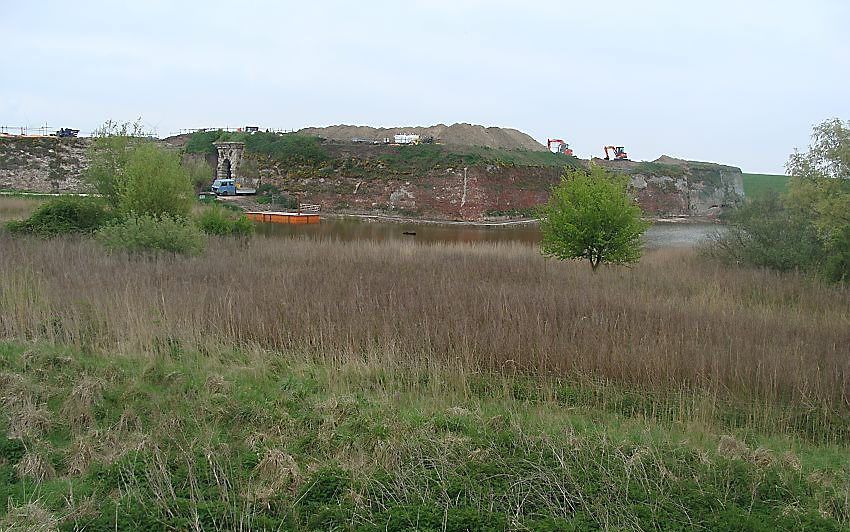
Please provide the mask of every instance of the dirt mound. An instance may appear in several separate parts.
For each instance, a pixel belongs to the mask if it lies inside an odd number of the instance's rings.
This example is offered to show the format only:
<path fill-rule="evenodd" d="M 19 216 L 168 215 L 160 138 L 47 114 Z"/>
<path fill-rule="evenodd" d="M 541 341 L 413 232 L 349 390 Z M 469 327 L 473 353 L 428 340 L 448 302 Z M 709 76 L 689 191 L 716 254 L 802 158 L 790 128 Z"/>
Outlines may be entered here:
<path fill-rule="evenodd" d="M 685 166 L 688 164 L 688 161 L 668 156 L 669 155 L 663 155 L 654 161 L 654 163 L 663 164 Z"/>
<path fill-rule="evenodd" d="M 300 134 L 317 136 L 333 140 L 348 141 L 355 139 L 382 140 L 397 134 L 409 133 L 423 136 L 432 136 L 437 140 L 447 145 L 474 146 L 481 146 L 504 149 L 523 149 L 533 151 L 545 151 L 547 148 L 525 133 L 511 128 L 489 127 L 464 123 L 459 123 L 448 126 L 443 124 L 427 127 L 419 127 L 376 128 L 365 126 L 341 125 L 317 128 L 305 128 L 299 131 Z"/>

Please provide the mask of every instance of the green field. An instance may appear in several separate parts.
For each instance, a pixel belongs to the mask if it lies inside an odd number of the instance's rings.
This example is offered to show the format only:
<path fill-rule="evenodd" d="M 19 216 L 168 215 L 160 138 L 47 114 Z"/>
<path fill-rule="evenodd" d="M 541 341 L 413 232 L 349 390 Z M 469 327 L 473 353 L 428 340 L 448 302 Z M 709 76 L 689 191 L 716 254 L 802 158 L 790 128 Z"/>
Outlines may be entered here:
<path fill-rule="evenodd" d="M 745 195 L 749 198 L 756 198 L 772 192 L 779 193 L 783 193 L 787 190 L 789 177 L 786 175 L 743 173 L 743 182 Z"/>

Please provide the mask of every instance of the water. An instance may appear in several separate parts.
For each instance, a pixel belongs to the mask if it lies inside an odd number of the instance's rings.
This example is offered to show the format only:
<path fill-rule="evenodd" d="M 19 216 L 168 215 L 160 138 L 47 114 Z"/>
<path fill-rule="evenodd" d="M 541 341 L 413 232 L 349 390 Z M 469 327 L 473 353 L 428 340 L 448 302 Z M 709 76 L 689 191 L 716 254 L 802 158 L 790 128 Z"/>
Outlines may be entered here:
<path fill-rule="evenodd" d="M 368 240 L 410 240 L 423 243 L 446 242 L 472 243 L 479 242 L 517 242 L 535 246 L 540 240 L 540 231 L 536 225 L 520 224 L 493 226 L 475 226 L 459 224 L 398 223 L 371 219 L 347 218 L 323 218 L 321 224 L 305 225 L 258 224 L 258 233 L 269 236 L 293 237 L 302 236 L 319 239 L 337 239 L 345 241 Z M 659 222 L 650 227 L 645 236 L 647 248 L 672 248 L 693 247 L 723 228 L 715 224 Z"/>

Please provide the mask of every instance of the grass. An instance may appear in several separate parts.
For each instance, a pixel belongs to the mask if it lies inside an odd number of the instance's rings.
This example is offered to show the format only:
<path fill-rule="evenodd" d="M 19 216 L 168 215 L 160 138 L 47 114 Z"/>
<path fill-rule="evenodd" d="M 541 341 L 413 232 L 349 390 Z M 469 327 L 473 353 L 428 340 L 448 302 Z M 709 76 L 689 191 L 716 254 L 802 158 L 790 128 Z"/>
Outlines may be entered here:
<path fill-rule="evenodd" d="M 547 151 L 509 150 L 471 146 L 464 147 L 424 144 L 394 147 L 391 153 L 379 156 L 376 161 L 352 161 L 350 157 L 333 159 L 323 146 L 319 138 L 293 134 L 253 133 L 227 133 L 219 131 L 195 132 L 184 147 L 188 153 L 215 153 L 213 142 L 220 140 L 245 141 L 247 151 L 267 156 L 279 162 L 295 162 L 319 167 L 344 169 L 348 172 L 361 172 L 365 175 L 387 170 L 403 173 L 431 170 L 436 167 L 489 165 L 510 166 L 578 167 L 582 164 L 577 158 L 552 153 Z"/>
<path fill-rule="evenodd" d="M 653 250 L 633 269 L 603 269 L 594 276 L 584 264 L 552 262 L 524 245 L 419 245 L 402 242 L 343 242 L 256 238 L 250 243 L 213 238 L 205 255 L 188 258 L 164 255 L 139 259 L 105 252 L 89 240 L 16 238 L 0 233 L 0 419 L 0 525 L 37 520 L 65 529 L 453 530 L 844 529 L 850 524 L 848 449 L 850 288 L 823 285 L 802 276 L 724 267 L 688 251 Z"/>
<path fill-rule="evenodd" d="M 9 221 L 25 219 L 40 205 L 49 198 L 23 195 L 17 195 L 13 196 L 3 197 L 0 201 L 0 224 L 4 224 Z"/>
<path fill-rule="evenodd" d="M 779 194 L 785 193 L 787 190 L 789 177 L 785 175 L 757 174 L 743 173 L 743 181 L 745 196 L 749 198 L 756 198 L 772 192 Z"/>
<path fill-rule="evenodd" d="M 354 360 L 331 364 L 281 352 L 249 349 L 204 353 L 168 348 L 156 353 L 114 355 L 30 343 L 0 342 L 4 411 L 0 424 L 0 474 L 10 481 L 0 487 L 0 522 L 20 523 L 34 514 L 67 530 L 159 529 L 202 530 L 483 530 L 800 529 L 839 530 L 847 524 L 845 448 L 748 433 L 732 433 L 696 422 L 659 423 L 588 404 L 582 398 L 598 388 L 566 385 L 573 392 L 560 397 L 548 395 L 559 383 L 496 375 L 459 377 L 446 369 L 392 371 Z M 623 391 L 607 387 L 604 394 L 615 398 Z"/>
<path fill-rule="evenodd" d="M 556 154 L 547 151 L 543 152 L 523 150 L 506 150 L 494 148 L 470 146 L 464 147 L 450 147 L 433 144 L 420 144 L 416 145 L 398 147 L 392 154 L 384 156 L 380 159 L 390 169 L 400 171 L 426 171 L 439 166 L 443 167 L 454 166 L 479 166 L 488 165 L 511 166 L 579 167 L 581 163 L 575 157 Z"/>

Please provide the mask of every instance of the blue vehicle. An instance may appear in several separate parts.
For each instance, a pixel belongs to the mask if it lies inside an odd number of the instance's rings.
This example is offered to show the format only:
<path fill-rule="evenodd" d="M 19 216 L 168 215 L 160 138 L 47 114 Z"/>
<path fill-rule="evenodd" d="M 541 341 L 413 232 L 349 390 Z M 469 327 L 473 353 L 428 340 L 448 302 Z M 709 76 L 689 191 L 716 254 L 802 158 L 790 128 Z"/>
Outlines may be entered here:
<path fill-rule="evenodd" d="M 234 195 L 247 195 L 256 194 L 256 189 L 243 187 L 232 178 L 225 179 L 216 179 L 212 184 L 211 189 L 213 193 L 220 196 Z"/>

